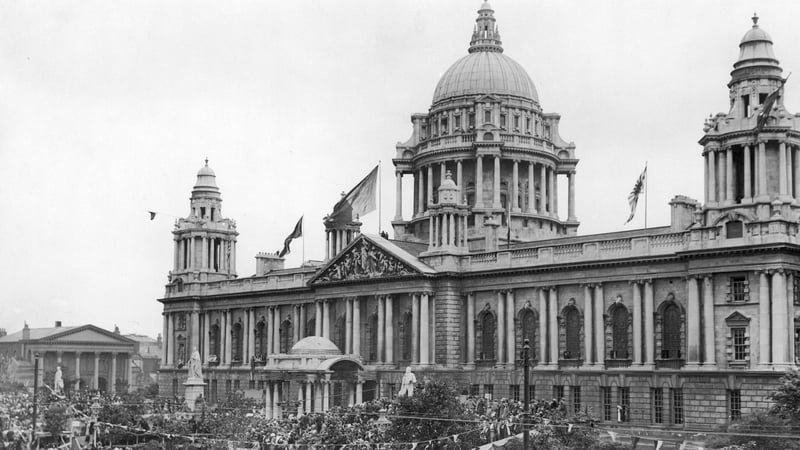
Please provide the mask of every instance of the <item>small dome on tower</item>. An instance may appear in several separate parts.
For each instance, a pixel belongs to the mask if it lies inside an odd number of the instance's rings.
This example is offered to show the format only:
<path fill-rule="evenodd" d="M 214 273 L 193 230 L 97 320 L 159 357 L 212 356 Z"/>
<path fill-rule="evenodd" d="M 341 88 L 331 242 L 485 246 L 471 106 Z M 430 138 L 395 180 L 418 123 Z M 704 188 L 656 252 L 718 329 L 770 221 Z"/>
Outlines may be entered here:
<path fill-rule="evenodd" d="M 758 22 L 759 18 L 755 13 L 752 19 L 753 23 L 752 27 L 743 37 L 739 45 L 740 49 L 740 54 L 738 59 L 734 64 L 734 69 L 731 74 L 734 82 L 746 79 L 757 79 L 765 77 L 779 79 L 782 71 L 778 61 L 774 55 L 772 39 L 768 33 L 759 27 Z"/>
<path fill-rule="evenodd" d="M 215 173 L 208 165 L 208 159 L 205 159 L 205 165 L 198 171 L 197 180 L 192 191 L 192 196 L 195 197 L 199 195 L 205 194 L 205 197 L 209 195 L 217 198 L 219 197 L 220 191 L 216 184 L 216 178 Z"/>

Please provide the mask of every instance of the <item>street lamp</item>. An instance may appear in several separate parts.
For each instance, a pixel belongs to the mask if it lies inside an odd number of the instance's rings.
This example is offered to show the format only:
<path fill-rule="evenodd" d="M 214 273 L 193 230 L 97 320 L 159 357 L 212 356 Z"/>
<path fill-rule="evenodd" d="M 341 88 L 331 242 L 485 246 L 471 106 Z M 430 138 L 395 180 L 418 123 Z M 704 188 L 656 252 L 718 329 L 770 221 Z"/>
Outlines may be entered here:
<path fill-rule="evenodd" d="M 37 396 L 38 392 L 39 372 L 39 359 L 40 357 L 38 352 L 35 353 L 34 372 L 34 384 L 33 401 L 32 424 L 32 430 L 31 443 L 35 439 L 37 418 Z"/>
<path fill-rule="evenodd" d="M 528 430 L 528 421 L 530 397 L 529 380 L 530 358 L 530 344 L 529 339 L 525 339 L 522 352 L 522 356 L 524 373 L 524 407 L 522 416 L 523 418 L 523 449 L 528 450 L 530 447 L 530 438 Z"/>

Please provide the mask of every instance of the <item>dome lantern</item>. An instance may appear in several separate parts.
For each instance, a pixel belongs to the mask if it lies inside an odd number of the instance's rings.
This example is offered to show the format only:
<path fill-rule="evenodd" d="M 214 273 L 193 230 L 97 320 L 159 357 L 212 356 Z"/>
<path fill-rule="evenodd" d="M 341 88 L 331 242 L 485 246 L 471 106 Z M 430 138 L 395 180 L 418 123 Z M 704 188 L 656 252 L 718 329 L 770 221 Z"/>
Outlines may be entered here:
<path fill-rule="evenodd" d="M 481 51 L 496 52 L 503 53 L 502 43 L 496 21 L 493 15 L 494 11 L 491 7 L 488 2 L 484 2 L 478 12 L 479 16 L 476 20 L 476 25 L 470 42 L 469 53 Z"/>

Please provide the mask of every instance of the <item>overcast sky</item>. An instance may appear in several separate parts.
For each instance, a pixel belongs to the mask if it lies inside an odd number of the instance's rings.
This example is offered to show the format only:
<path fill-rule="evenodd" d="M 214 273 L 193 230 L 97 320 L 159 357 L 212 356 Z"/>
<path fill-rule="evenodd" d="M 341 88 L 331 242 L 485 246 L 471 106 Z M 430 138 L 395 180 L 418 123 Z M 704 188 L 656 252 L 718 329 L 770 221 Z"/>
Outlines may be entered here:
<path fill-rule="evenodd" d="M 277 250 L 301 214 L 306 216 L 305 259 L 324 258 L 323 218 L 340 196 L 382 160 L 382 220 L 385 229 L 394 215 L 393 146 L 411 136 L 410 114 L 427 111 L 438 79 L 453 62 L 465 55 L 480 0 L 328 1 L 59 1 L 3 0 L 0 4 L 0 206 L 0 327 L 17 332 L 26 320 L 33 327 L 87 323 L 155 336 L 161 329 L 161 298 L 172 262 L 174 216 L 188 216 L 190 191 L 207 156 L 223 196 L 223 214 L 237 221 L 239 236 L 237 262 L 240 277 L 254 274 L 256 252 Z M 580 235 L 643 227 L 643 216 L 625 226 L 628 193 L 646 161 L 649 165 L 648 226 L 669 224 L 668 199 L 680 193 L 702 201 L 703 183 L 700 139 L 704 120 L 710 113 L 727 112 L 729 74 L 755 9 L 762 27 L 771 34 L 785 74 L 800 69 L 800 1 L 705 1 L 498 1 L 492 2 L 506 53 L 526 68 L 537 87 L 544 111 L 561 113 L 561 136 L 577 145 L 577 211 Z M 786 107 L 794 113 L 800 93 L 800 80 L 786 83 Z M 299 240 L 287 258 L 287 268 L 300 265 L 303 240 Z M 378 232 L 377 211 L 363 218 L 365 232 Z M 150 222 L 147 209 L 165 213 Z"/>

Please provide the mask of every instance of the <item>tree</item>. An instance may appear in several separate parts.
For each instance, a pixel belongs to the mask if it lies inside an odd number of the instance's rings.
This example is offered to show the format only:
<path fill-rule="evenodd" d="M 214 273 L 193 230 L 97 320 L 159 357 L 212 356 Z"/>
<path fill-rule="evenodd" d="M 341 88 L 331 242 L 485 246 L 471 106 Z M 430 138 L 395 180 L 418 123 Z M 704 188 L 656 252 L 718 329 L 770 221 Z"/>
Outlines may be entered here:
<path fill-rule="evenodd" d="M 780 380 L 780 385 L 775 391 L 770 394 L 770 397 L 775 403 L 771 411 L 772 413 L 790 421 L 795 425 L 800 425 L 800 372 L 796 369 L 789 369 Z"/>

